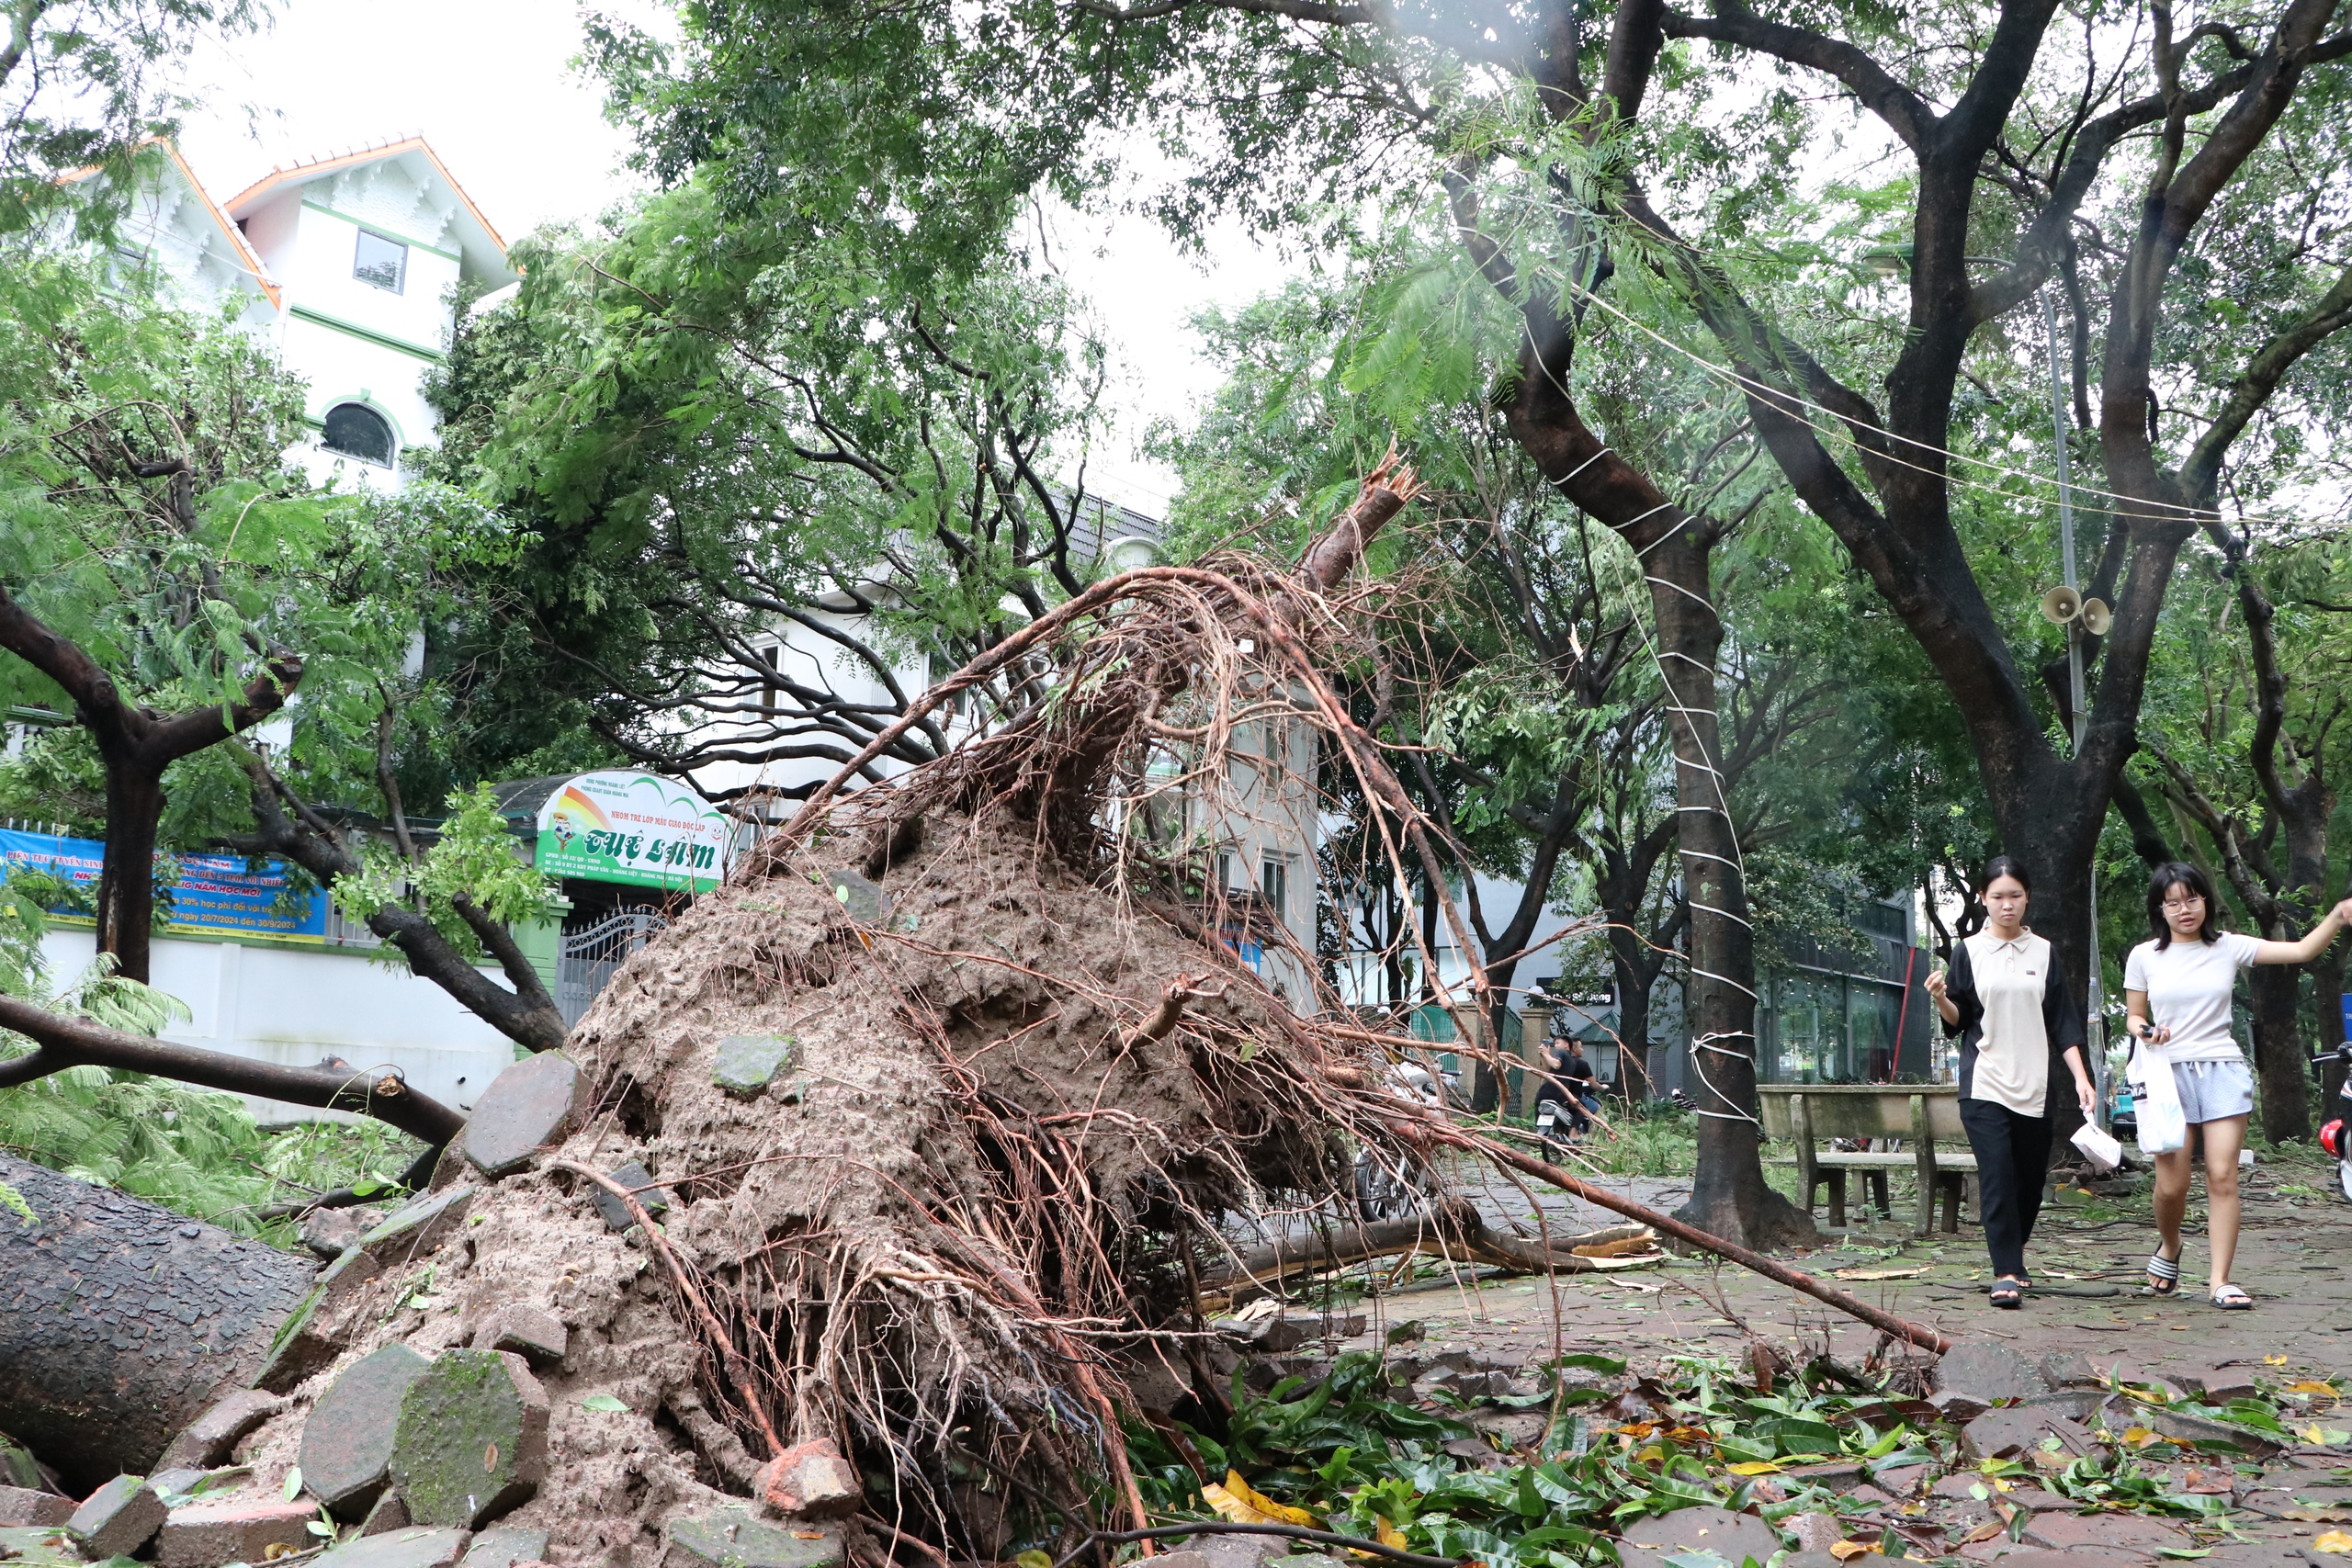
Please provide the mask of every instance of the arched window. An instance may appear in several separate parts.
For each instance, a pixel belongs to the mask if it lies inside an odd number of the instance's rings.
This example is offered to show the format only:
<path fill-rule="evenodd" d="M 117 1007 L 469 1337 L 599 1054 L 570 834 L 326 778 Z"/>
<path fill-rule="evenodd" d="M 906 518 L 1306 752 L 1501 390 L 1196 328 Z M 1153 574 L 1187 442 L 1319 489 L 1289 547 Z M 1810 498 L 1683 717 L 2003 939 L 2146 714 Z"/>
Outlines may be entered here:
<path fill-rule="evenodd" d="M 345 402 L 330 410 L 325 416 L 322 446 L 327 450 L 388 468 L 393 467 L 395 448 L 392 432 L 388 421 L 373 409 L 357 402 Z"/>

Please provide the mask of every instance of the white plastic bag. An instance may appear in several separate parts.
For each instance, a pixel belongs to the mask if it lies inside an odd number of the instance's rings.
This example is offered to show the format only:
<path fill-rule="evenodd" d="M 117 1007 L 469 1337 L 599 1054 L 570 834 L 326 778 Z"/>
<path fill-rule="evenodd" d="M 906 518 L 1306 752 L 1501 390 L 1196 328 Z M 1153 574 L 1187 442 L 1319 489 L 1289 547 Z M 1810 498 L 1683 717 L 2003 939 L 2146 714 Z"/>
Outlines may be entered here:
<path fill-rule="evenodd" d="M 2139 1146 L 2143 1153 L 2154 1154 L 2179 1150 L 2187 1145 L 2187 1124 L 2171 1064 L 2144 1046 L 2135 1051 L 2129 1075 L 2139 1091 L 2134 1105 Z"/>
<path fill-rule="evenodd" d="M 2120 1143 L 2093 1122 L 2086 1122 L 2074 1133 L 2071 1142 L 2102 1173 L 2113 1170 L 2120 1165 L 2122 1156 Z"/>

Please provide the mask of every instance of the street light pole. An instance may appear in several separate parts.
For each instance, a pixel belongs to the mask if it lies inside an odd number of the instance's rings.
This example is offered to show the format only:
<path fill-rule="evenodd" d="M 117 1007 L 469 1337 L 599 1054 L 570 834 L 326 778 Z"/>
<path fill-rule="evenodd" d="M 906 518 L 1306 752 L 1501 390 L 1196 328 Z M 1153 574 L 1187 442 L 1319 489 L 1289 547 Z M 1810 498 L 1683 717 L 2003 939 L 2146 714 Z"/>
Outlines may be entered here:
<path fill-rule="evenodd" d="M 2079 593 L 2071 490 L 2070 460 L 2055 285 L 2044 290 L 2045 318 L 2050 361 L 2050 394 L 2061 528 L 2064 583 Z M 2095 840 L 2089 880 L 2089 930 L 2086 1051 L 2097 1092 L 2096 1122 L 2104 1129 L 2109 1124 L 2108 1070 L 2105 1047 L 2102 966 L 2100 953 Z M 2082 644 L 2082 619 L 2078 614 L 2066 626 L 2074 751 L 2079 757 L 2086 738 L 2087 718 Z"/>

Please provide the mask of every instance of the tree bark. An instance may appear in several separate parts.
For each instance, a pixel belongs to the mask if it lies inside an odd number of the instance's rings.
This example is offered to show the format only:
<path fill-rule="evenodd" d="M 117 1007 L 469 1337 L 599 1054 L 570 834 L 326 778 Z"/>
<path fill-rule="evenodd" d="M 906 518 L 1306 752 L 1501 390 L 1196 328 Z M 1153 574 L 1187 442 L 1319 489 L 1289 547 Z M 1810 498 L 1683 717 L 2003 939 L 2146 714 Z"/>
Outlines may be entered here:
<path fill-rule="evenodd" d="M 76 1496 L 121 1472 L 146 1473 L 172 1437 L 223 1393 L 247 1384 L 266 1359 L 273 1334 L 311 1286 L 311 1260 L 184 1217 L 152 1203 L 0 1154 L 0 1180 L 17 1190 L 35 1213 L 34 1224 L 0 1209 L 0 1427 L 54 1466 Z"/>
<path fill-rule="evenodd" d="M 96 898 L 96 950 L 114 956 L 119 974 L 145 983 L 151 976 L 154 889 L 154 861 L 160 823 L 165 802 L 160 768 L 149 769 L 136 755 L 109 760 L 105 777 L 107 820 L 104 857 Z"/>

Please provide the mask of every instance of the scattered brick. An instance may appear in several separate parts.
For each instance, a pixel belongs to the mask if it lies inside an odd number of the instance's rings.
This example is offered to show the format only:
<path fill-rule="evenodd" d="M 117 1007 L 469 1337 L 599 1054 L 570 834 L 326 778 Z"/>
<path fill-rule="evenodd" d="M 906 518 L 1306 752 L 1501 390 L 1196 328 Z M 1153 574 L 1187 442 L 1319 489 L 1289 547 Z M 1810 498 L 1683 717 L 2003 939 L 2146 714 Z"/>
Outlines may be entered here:
<path fill-rule="evenodd" d="M 537 1368 L 560 1363 L 568 1349 L 568 1329 L 561 1320 L 542 1309 L 512 1303 L 491 1311 L 475 1328 L 469 1342 L 476 1348 L 510 1352 L 523 1356 Z"/>
<path fill-rule="evenodd" d="M 531 1498 L 547 1472 L 549 1406 L 545 1392 L 518 1355 L 482 1349 L 454 1349 L 443 1353 L 406 1392 L 393 1444 L 390 1473 L 413 1518 L 425 1525 L 474 1530 Z"/>
<path fill-rule="evenodd" d="M 576 1065 L 559 1053 L 546 1052 L 517 1062 L 502 1071 L 483 1094 L 468 1121 L 461 1143 L 466 1157 L 487 1177 L 495 1179 L 526 1169 L 537 1149 L 561 1141 L 582 1111 L 586 1084 Z"/>
<path fill-rule="evenodd" d="M 716 1049 L 712 1076 L 715 1085 L 730 1093 L 746 1096 L 757 1095 L 768 1086 L 779 1071 L 797 1060 L 794 1037 L 775 1035 L 733 1035 L 721 1040 Z"/>
<path fill-rule="evenodd" d="M 516 1564 L 544 1560 L 548 1540 L 548 1530 L 521 1527 L 500 1527 L 476 1534 L 458 1568 L 516 1568 Z"/>
<path fill-rule="evenodd" d="M 1702 1505 L 1637 1520 L 1624 1531 L 1623 1544 L 1644 1553 L 1651 1551 L 1670 1552 L 1712 1551 L 1728 1562 L 1736 1563 L 1748 1556 L 1762 1563 L 1784 1548 L 1776 1531 L 1761 1518 L 1730 1512 L 1716 1506 Z"/>
<path fill-rule="evenodd" d="M 331 1550 L 315 1560 L 314 1568 L 452 1568 L 465 1550 L 469 1536 L 458 1529 L 413 1527 L 352 1540 Z"/>
<path fill-rule="evenodd" d="M 863 1501 L 861 1479 L 831 1439 L 820 1438 L 795 1446 L 763 1466 L 755 1483 L 755 1494 L 788 1517 L 807 1518 L 842 1518 L 856 1513 Z"/>
<path fill-rule="evenodd" d="M 410 1527 L 413 1523 L 403 1501 L 397 1491 L 387 1489 L 370 1509 L 360 1526 L 358 1533 L 361 1537 L 374 1536 Z"/>
<path fill-rule="evenodd" d="M 469 1182 L 423 1195 L 394 1213 L 363 1236 L 359 1244 L 379 1267 L 389 1267 L 428 1254 L 463 1221 L 479 1189 Z"/>
<path fill-rule="evenodd" d="M 431 1362 L 404 1344 L 394 1342 L 379 1348 L 344 1371 L 314 1405 L 304 1424 L 299 1461 L 306 1487 L 338 1518 L 347 1522 L 364 1518 L 389 1483 L 391 1452 L 404 1397 Z"/>
<path fill-rule="evenodd" d="M 64 1525 L 74 1514 L 76 1506 L 73 1500 L 46 1492 L 0 1484 L 0 1527 L 49 1527 Z"/>
<path fill-rule="evenodd" d="M 193 1504 L 171 1510 L 157 1535 L 156 1560 L 162 1568 L 208 1568 L 214 1564 L 236 1562 L 257 1563 L 266 1560 L 273 1545 L 300 1550 L 316 1542 L 308 1527 L 318 1516 L 314 1506 L 298 1502 L 228 1502 L 213 1504 Z"/>
<path fill-rule="evenodd" d="M 833 1568 L 843 1562 L 841 1536 L 835 1530 L 798 1530 L 761 1521 L 748 1508 L 731 1506 L 697 1518 L 671 1520 L 666 1529 L 669 1541 L 687 1561 L 706 1568 Z"/>
<path fill-rule="evenodd" d="M 119 1475 L 100 1486 L 75 1509 L 64 1529 L 87 1557 L 99 1561 L 133 1554 L 147 1543 L 161 1527 L 168 1509 L 141 1476 Z"/>
<path fill-rule="evenodd" d="M 284 1406 L 284 1400 L 261 1390 L 238 1390 L 212 1405 L 173 1439 L 158 1461 L 159 1468 L 213 1468 L 231 1459 L 235 1445 Z"/>
<path fill-rule="evenodd" d="M 613 1181 L 635 1193 L 638 1202 L 656 1220 L 670 1207 L 670 1198 L 666 1191 L 653 1185 L 655 1179 L 639 1162 L 630 1161 L 607 1173 Z M 626 1206 L 614 1195 L 600 1186 L 591 1191 L 597 1208 L 612 1230 L 624 1233 L 637 1223 Z"/>

